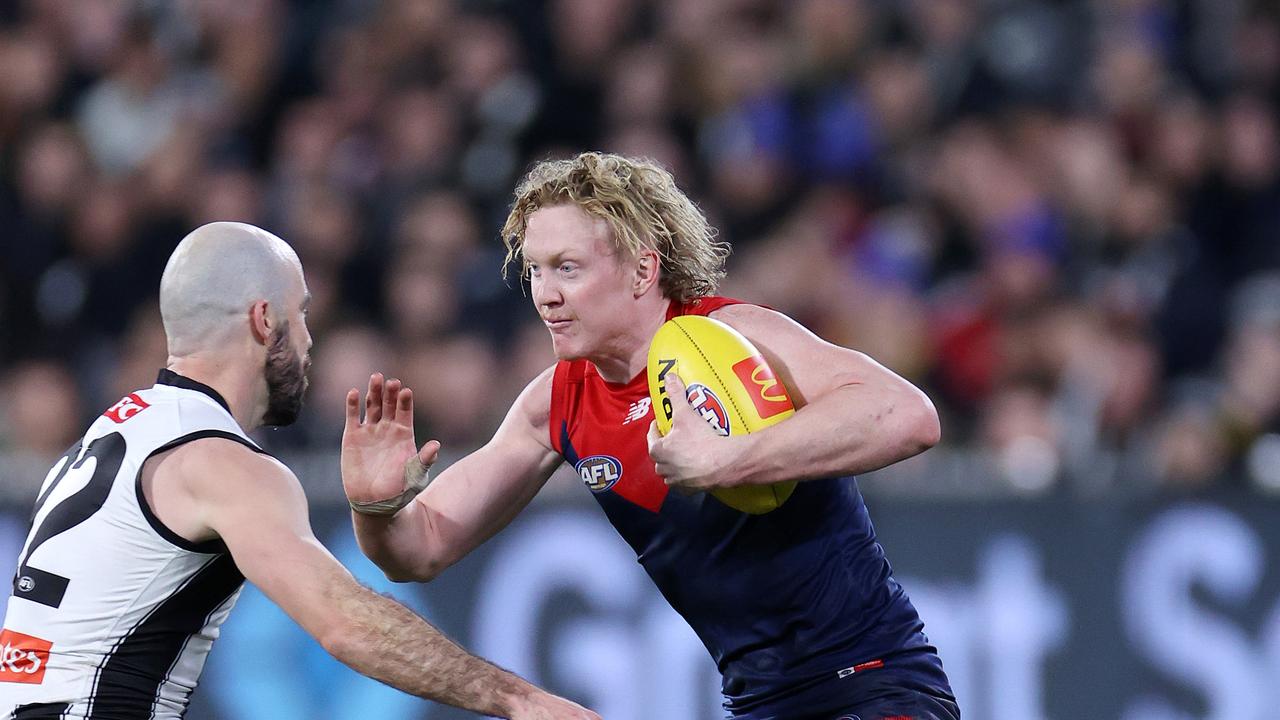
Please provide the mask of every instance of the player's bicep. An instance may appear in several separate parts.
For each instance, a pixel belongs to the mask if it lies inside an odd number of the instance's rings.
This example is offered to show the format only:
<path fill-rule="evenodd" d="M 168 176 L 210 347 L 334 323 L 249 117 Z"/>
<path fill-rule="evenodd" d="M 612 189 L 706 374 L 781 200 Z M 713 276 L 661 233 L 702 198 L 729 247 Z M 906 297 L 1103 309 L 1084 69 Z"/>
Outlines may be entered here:
<path fill-rule="evenodd" d="M 827 342 L 787 316 L 769 309 L 750 305 L 732 305 L 712 313 L 714 318 L 726 322 L 751 340 L 786 387 L 798 408 L 841 387 L 869 383 L 901 381 L 897 376 L 863 353 Z"/>
<path fill-rule="evenodd" d="M 192 497 L 200 505 L 208 526 L 222 539 L 243 575 L 305 628 L 312 631 L 328 622 L 325 588 L 350 576 L 314 535 L 309 520 L 305 495 L 293 473 L 276 461 L 262 456 L 235 452 L 211 458 L 204 464 L 207 470 L 189 478 Z"/>
<path fill-rule="evenodd" d="M 911 383 L 863 353 L 827 342 L 781 313 L 756 306 L 743 305 L 724 308 L 716 313 L 717 317 L 730 324 L 752 340 L 783 383 L 798 409 L 824 396 L 838 392 L 853 392 L 846 397 L 864 410 L 869 409 L 878 418 L 893 415 L 899 422 L 878 424 L 887 442 L 900 442 L 905 449 L 900 457 L 909 457 L 936 443 L 940 432 L 936 409 L 925 393 Z"/>

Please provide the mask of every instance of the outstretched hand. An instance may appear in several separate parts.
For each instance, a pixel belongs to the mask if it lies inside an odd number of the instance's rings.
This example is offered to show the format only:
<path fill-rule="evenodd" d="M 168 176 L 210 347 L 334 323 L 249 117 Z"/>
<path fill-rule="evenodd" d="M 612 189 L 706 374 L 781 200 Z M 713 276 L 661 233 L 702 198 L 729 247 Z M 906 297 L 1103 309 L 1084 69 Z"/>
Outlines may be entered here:
<path fill-rule="evenodd" d="M 704 491 L 731 485 L 731 472 L 733 464 L 742 451 L 741 437 L 723 437 L 693 408 L 688 399 L 684 382 L 672 371 L 665 379 L 672 406 L 672 424 L 666 436 L 660 434 L 655 421 L 651 423 L 648 433 L 648 448 L 656 473 L 670 486 L 690 491 Z"/>
<path fill-rule="evenodd" d="M 346 415 L 341 454 L 341 471 L 344 489 L 350 501 L 360 503 L 380 501 L 397 496 L 406 489 L 406 463 L 415 456 L 425 466 L 429 467 L 438 457 L 440 443 L 434 440 L 427 442 L 420 450 L 416 448 L 413 425 L 413 392 L 396 379 L 384 380 L 383 374 L 375 373 L 370 378 L 364 404 L 364 419 L 360 419 L 360 392 L 353 387 L 346 396 Z"/>

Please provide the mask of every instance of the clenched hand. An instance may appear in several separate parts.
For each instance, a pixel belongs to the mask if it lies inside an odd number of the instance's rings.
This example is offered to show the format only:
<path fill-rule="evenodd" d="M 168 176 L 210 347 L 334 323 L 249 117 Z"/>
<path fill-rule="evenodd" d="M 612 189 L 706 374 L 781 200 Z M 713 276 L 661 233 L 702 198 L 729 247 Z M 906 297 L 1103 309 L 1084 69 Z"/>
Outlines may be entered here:
<path fill-rule="evenodd" d="M 706 491 L 733 485 L 733 466 L 745 448 L 741 444 L 744 437 L 721 436 L 697 413 L 687 399 L 685 386 L 679 377 L 672 373 L 666 376 L 667 389 L 672 401 L 673 411 L 671 428 L 664 437 L 658 432 L 656 421 L 651 423 L 648 434 L 648 446 L 650 455 L 655 464 L 655 471 L 670 486 L 690 491 Z"/>

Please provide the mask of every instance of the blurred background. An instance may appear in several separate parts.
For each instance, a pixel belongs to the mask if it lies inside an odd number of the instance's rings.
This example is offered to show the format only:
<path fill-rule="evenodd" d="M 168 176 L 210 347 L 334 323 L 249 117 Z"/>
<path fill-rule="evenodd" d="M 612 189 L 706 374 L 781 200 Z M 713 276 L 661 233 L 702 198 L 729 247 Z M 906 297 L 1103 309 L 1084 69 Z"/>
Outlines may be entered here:
<path fill-rule="evenodd" d="M 617 718 L 719 718 L 714 670 L 697 640 L 661 601 L 572 472 L 557 477 L 514 526 L 430 586 L 390 587 L 354 548 L 336 471 L 344 392 L 380 369 L 416 388 L 419 439 L 440 438 L 447 462 L 486 440 L 523 384 L 553 361 L 548 339 L 520 286 L 502 281 L 499 231 L 515 183 L 532 162 L 592 148 L 654 158 L 670 169 L 734 248 L 723 293 L 779 308 L 830 340 L 864 351 L 926 389 L 944 417 L 942 446 L 861 480 L 884 544 L 951 672 L 966 718 L 1273 719 L 1280 714 L 1280 522 L 1280 6 L 1272 0 L 18 0 L 0 4 L 0 543 L 0 569 L 7 574 L 25 535 L 30 504 L 49 464 L 125 391 L 150 385 L 167 355 L 155 295 L 168 252 L 192 228 L 215 219 L 255 222 L 297 248 L 314 297 L 310 324 L 316 343 L 307 412 L 296 426 L 260 435 L 304 480 L 321 537 L 368 581 L 412 604 L 470 647 Z M 212 657 L 191 718 L 463 717 L 366 682 L 329 660 L 259 595 L 248 589 Z"/>

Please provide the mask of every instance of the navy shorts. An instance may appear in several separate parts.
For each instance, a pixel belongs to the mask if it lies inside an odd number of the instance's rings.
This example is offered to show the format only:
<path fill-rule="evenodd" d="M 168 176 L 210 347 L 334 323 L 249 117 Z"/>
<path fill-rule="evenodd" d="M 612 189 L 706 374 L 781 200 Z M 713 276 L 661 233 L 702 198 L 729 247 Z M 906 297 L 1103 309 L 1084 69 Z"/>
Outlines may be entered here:
<path fill-rule="evenodd" d="M 909 652 L 883 660 L 880 667 L 829 679 L 789 694 L 785 698 L 748 711 L 731 712 L 730 716 L 736 720 L 960 720 L 960 713 L 936 654 L 921 652 Z"/>
<path fill-rule="evenodd" d="M 819 720 L 960 720 L 959 710 L 955 703 L 947 699 L 921 693 L 908 692 L 896 697 L 884 697 L 847 708 L 836 715 L 826 715 Z"/>

